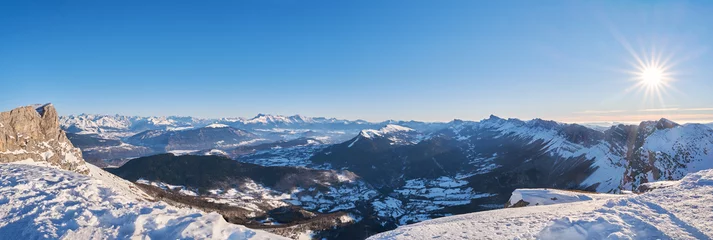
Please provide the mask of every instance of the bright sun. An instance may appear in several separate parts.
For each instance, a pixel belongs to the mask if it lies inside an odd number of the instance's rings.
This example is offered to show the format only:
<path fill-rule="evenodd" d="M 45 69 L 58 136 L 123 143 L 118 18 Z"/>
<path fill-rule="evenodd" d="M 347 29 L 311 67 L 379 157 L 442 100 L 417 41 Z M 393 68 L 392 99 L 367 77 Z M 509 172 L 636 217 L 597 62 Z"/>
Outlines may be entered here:
<path fill-rule="evenodd" d="M 666 55 L 652 50 L 648 51 L 643 51 L 639 54 L 631 48 L 627 46 L 635 61 L 631 63 L 634 69 L 626 71 L 632 77 L 629 79 L 636 83 L 632 86 L 624 91 L 627 92 L 634 90 L 638 93 L 643 93 L 644 102 L 657 101 L 659 105 L 664 105 L 664 95 L 668 95 L 668 91 L 676 90 L 671 84 L 676 81 L 676 73 L 671 71 L 675 64 L 671 62 L 672 55 Z"/>
<path fill-rule="evenodd" d="M 644 68 L 642 72 L 640 74 L 640 78 L 643 83 L 643 84 L 654 87 L 660 85 L 664 80 L 664 71 L 660 67 L 652 66 L 653 67 L 648 67 Z"/>

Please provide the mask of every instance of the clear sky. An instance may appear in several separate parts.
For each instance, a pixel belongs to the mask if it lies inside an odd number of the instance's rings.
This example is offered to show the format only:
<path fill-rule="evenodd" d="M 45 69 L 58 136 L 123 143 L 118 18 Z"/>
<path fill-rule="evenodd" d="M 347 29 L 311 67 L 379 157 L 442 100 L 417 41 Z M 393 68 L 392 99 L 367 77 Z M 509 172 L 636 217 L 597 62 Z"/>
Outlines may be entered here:
<path fill-rule="evenodd" d="M 301 1 L 291 0 L 243 1 L 24 1 L 0 1 L 0 110 L 5 111 L 17 106 L 47 102 L 54 102 L 61 114 L 91 113 L 139 115 L 188 115 L 204 117 L 250 117 L 258 113 L 291 114 L 373 120 L 397 119 L 404 120 L 447 121 L 455 118 L 478 120 L 493 114 L 503 117 L 540 118 L 571 122 L 606 121 L 635 121 L 665 117 L 680 121 L 713 121 L 713 1 L 427 1 L 410 0 L 396 1 Z M 646 94 L 645 86 L 635 89 L 636 55 L 645 60 L 652 50 L 666 60 L 666 84 L 657 85 L 662 95 Z"/>

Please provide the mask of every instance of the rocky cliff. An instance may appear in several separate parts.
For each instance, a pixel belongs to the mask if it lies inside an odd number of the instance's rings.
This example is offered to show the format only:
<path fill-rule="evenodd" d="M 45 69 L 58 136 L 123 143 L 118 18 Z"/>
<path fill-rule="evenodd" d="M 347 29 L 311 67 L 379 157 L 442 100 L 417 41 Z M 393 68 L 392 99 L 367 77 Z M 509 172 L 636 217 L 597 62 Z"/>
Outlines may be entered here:
<path fill-rule="evenodd" d="M 63 169 L 85 174 L 89 171 L 82 157 L 81 151 L 73 146 L 66 136 L 64 131 L 60 129 L 58 115 L 52 104 L 46 104 L 45 105 L 27 106 L 14 109 L 8 112 L 4 112 L 0 113 L 0 163 L 24 161 L 40 162 Z"/>

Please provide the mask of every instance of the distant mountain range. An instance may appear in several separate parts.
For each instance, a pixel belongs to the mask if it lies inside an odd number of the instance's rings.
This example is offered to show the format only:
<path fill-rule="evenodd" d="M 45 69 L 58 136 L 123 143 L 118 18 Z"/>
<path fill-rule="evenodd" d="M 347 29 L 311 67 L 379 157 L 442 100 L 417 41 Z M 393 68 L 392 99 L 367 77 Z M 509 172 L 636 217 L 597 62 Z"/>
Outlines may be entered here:
<path fill-rule="evenodd" d="M 238 147 L 298 139 L 312 139 L 321 143 L 338 143 L 348 139 L 363 129 L 378 128 L 390 124 L 398 124 L 416 129 L 423 132 L 433 131 L 443 127 L 447 123 L 432 123 L 412 121 L 389 121 L 374 123 L 361 120 L 343 120 L 334 118 L 314 117 L 307 117 L 299 115 L 289 116 L 260 114 L 252 118 L 219 118 L 211 119 L 175 116 L 161 117 L 140 117 L 134 116 L 81 114 L 81 115 L 60 116 L 60 125 L 77 143 L 82 149 L 87 161 L 103 166 L 112 165 L 120 165 L 128 159 L 159 153 L 172 152 L 179 154 L 192 153 L 214 149 L 229 152 Z"/>
<path fill-rule="evenodd" d="M 320 117 L 308 117 L 300 115 L 287 116 L 279 115 L 259 114 L 252 118 L 201 118 L 181 116 L 147 117 L 115 115 L 80 114 L 78 115 L 60 116 L 60 124 L 65 131 L 71 133 L 99 135 L 104 138 L 117 139 L 132 136 L 138 133 L 149 130 L 181 130 L 204 127 L 213 124 L 221 124 L 240 129 L 265 131 L 267 130 L 294 133 L 288 130 L 331 130 L 335 131 L 344 130 L 349 130 L 357 132 L 364 129 L 377 129 L 390 124 L 408 127 L 423 132 L 431 132 L 445 127 L 450 123 L 442 122 L 400 121 L 390 120 L 379 122 L 370 122 L 362 120 L 349 120 Z M 593 129 L 603 131 L 613 126 L 624 124 L 616 122 L 595 122 L 579 124 Z M 709 123 L 705 126 L 713 127 L 713 123 Z"/>
<path fill-rule="evenodd" d="M 252 129 L 260 129 L 283 128 L 298 129 L 302 128 L 315 129 L 362 129 L 381 124 L 382 123 L 373 123 L 361 120 L 343 120 L 334 118 L 314 117 L 307 117 L 299 115 L 289 116 L 259 114 L 252 118 L 216 118 L 212 119 L 174 116 L 162 117 L 146 117 L 111 115 L 103 115 L 81 114 L 81 115 L 60 116 L 60 122 L 64 129 L 71 133 L 94 134 L 99 134 L 106 137 L 108 136 L 127 137 L 126 133 L 136 133 L 148 130 L 180 130 L 190 128 L 198 128 L 213 124 L 222 124 L 237 128 Z"/>

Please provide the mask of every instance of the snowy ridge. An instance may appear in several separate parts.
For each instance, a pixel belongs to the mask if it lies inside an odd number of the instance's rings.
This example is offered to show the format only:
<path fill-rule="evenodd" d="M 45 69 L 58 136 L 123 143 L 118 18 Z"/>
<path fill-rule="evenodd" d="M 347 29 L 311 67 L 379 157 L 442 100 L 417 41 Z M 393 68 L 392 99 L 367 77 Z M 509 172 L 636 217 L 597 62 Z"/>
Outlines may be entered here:
<path fill-rule="evenodd" d="M 253 118 L 249 119 L 243 119 L 241 122 L 245 124 L 271 124 L 280 123 L 284 124 L 301 123 L 309 123 L 313 122 L 313 118 L 305 117 L 299 115 L 289 116 L 275 115 L 259 114 Z"/>
<path fill-rule="evenodd" d="M 622 167 L 626 165 L 625 159 L 621 156 L 615 154 L 610 150 L 614 147 L 608 142 L 601 140 L 588 144 L 576 143 L 568 140 L 560 131 L 561 128 L 567 126 L 566 124 L 538 119 L 526 121 L 522 121 L 518 119 L 502 119 L 492 115 L 490 118 L 470 125 L 475 128 L 485 128 L 494 130 L 501 133 L 500 137 L 508 136 L 515 137 L 527 140 L 531 143 L 538 141 L 542 141 L 546 142 L 550 153 L 556 154 L 564 158 L 575 158 L 583 155 L 586 159 L 596 159 L 592 166 L 598 169 L 582 182 L 583 187 L 597 185 L 596 192 L 618 192 L 623 181 L 626 169 Z M 462 125 L 452 130 L 460 137 L 460 131 L 468 128 Z M 467 139 L 461 137 L 461 141 Z"/>
<path fill-rule="evenodd" d="M 60 117 L 60 125 L 65 126 L 73 125 L 82 130 L 90 132 L 97 132 L 101 128 L 119 129 L 128 130 L 133 120 L 129 117 L 106 115 L 94 115 L 82 114 L 76 116 Z"/>
<path fill-rule="evenodd" d="M 0 235 L 26 239 L 52 238 L 57 239 L 110 239 L 140 238 L 183 239 L 187 238 L 200 239 L 283 239 L 285 238 L 257 230 L 252 230 L 241 226 L 228 223 L 218 213 L 205 213 L 197 210 L 176 208 L 161 202 L 147 202 L 137 200 L 130 196 L 126 196 L 124 190 L 117 190 L 114 185 L 103 182 L 113 177 L 92 175 L 96 178 L 52 168 L 18 164 L 0 164 L 0 230 Z"/>
<path fill-rule="evenodd" d="M 60 126 L 67 131 L 82 134 L 96 134 L 103 138 L 116 139 L 123 137 L 127 137 L 146 130 L 171 129 L 181 129 L 192 128 L 198 126 L 204 126 L 212 122 L 208 119 L 204 119 L 191 117 L 169 116 L 159 117 L 145 117 L 133 116 L 111 115 L 85 114 L 78 115 L 60 116 L 59 118 Z"/>
<path fill-rule="evenodd" d="M 495 239 L 710 239 L 713 235 L 713 212 L 701 208 L 709 209 L 713 194 L 713 170 L 704 170 L 687 176 L 674 184 L 639 195 L 627 195 L 619 198 L 585 201 L 552 205 L 520 208 L 512 208 L 446 217 L 405 226 L 370 237 L 369 239 Z"/>

